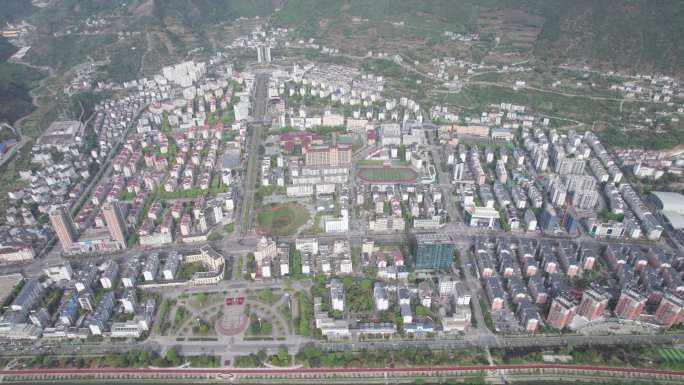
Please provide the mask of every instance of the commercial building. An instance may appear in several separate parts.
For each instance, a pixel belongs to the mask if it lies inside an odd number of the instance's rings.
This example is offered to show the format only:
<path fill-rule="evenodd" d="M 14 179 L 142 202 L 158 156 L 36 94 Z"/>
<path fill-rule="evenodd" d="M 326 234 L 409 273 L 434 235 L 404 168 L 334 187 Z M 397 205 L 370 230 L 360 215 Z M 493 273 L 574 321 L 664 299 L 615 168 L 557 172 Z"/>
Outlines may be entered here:
<path fill-rule="evenodd" d="M 122 272 L 121 277 L 121 281 L 124 287 L 129 288 L 136 287 L 138 278 L 141 268 L 141 264 L 138 258 L 130 258 L 126 263 Z"/>
<path fill-rule="evenodd" d="M 358 324 L 358 335 L 368 335 L 383 336 L 392 335 L 397 332 L 397 327 L 394 323 L 380 322 L 366 322 Z"/>
<path fill-rule="evenodd" d="M 127 230 L 123 215 L 120 207 L 117 202 L 114 202 L 103 205 L 102 210 L 111 238 L 118 243 L 120 248 L 122 249 L 126 248 Z"/>
<path fill-rule="evenodd" d="M 69 262 L 67 261 L 63 261 L 58 263 L 54 264 L 48 266 L 43 269 L 43 273 L 48 276 L 49 279 L 54 282 L 58 282 L 63 280 L 70 281 L 73 275 L 73 271 Z"/>
<path fill-rule="evenodd" d="M 578 158 L 573 158 L 565 157 L 558 160 L 555 164 L 555 172 L 561 175 L 572 174 L 582 174 L 584 171 L 585 163 L 584 159 Z"/>
<path fill-rule="evenodd" d="M 26 243 L 12 242 L 13 243 L 0 244 L 0 260 L 8 262 L 21 262 L 31 260 L 34 258 L 35 254 L 33 248 L 30 244 Z"/>
<path fill-rule="evenodd" d="M 503 287 L 501 280 L 497 276 L 492 276 L 484 281 L 485 292 L 489 301 L 491 306 L 490 310 L 495 311 L 503 309 L 506 299 L 506 293 Z"/>
<path fill-rule="evenodd" d="M 135 289 L 131 288 L 126 288 L 124 291 L 122 296 L 120 300 L 123 307 L 125 313 L 131 314 L 135 313 L 136 307 L 138 302 L 137 299 L 137 294 Z"/>
<path fill-rule="evenodd" d="M 505 141 L 509 142 L 513 140 L 515 136 L 511 131 L 512 130 L 501 128 L 496 128 L 491 130 L 491 138 L 494 140 L 498 140 Z"/>
<path fill-rule="evenodd" d="M 416 263 L 416 269 L 448 269 L 452 266 L 455 247 L 454 242 L 447 236 L 443 234 L 418 234 L 413 245 L 413 253 Z"/>
<path fill-rule="evenodd" d="M 386 217 L 378 217 L 374 220 L 369 221 L 369 231 L 377 232 L 398 231 L 402 231 L 406 228 L 406 223 L 403 217 L 399 216 L 392 216 Z"/>
<path fill-rule="evenodd" d="M 257 56 L 257 60 L 259 64 L 265 63 L 269 63 L 272 61 L 271 52 L 271 48 L 269 45 L 265 44 L 260 44 L 256 46 Z"/>
<path fill-rule="evenodd" d="M 64 295 L 58 311 L 59 313 L 59 321 L 64 325 L 71 326 L 76 320 L 78 316 L 79 303 L 78 300 L 78 294 L 74 291 L 67 291 Z"/>
<path fill-rule="evenodd" d="M 544 232 L 550 234 L 554 233 L 560 224 L 560 220 L 555 210 L 552 206 L 548 205 L 542 212 L 539 219 L 539 224 Z"/>
<path fill-rule="evenodd" d="M 255 261 L 258 266 L 262 266 L 265 259 L 269 259 L 273 258 L 277 256 L 277 246 L 276 242 L 271 239 L 265 237 L 261 237 L 259 241 L 255 250 L 254 255 Z"/>
<path fill-rule="evenodd" d="M 31 323 L 37 327 L 42 328 L 46 327 L 50 321 L 50 315 L 46 308 L 42 307 L 38 309 L 31 311 L 29 315 L 29 319 Z"/>
<path fill-rule="evenodd" d="M 535 306 L 527 298 L 523 298 L 517 305 L 516 311 L 516 315 L 527 332 L 533 333 L 538 329 L 541 321 L 540 318 L 541 318 Z"/>
<path fill-rule="evenodd" d="M 134 319 L 130 321 L 120 322 L 116 322 L 112 323 L 111 329 L 110 333 L 113 338 L 138 338 L 147 330 L 146 323 L 138 319 Z"/>
<path fill-rule="evenodd" d="M 352 159 L 352 146 L 340 144 L 338 145 L 311 145 L 305 149 L 304 161 L 307 167 L 336 167 L 349 165 Z"/>
<path fill-rule="evenodd" d="M 596 158 L 591 158 L 589 161 L 589 165 L 594 175 L 599 183 L 606 183 L 609 181 L 610 175 L 606 169 L 602 165 L 600 160 Z"/>
<path fill-rule="evenodd" d="M 456 294 L 456 287 L 459 281 L 453 277 L 447 276 L 440 276 L 438 283 L 438 290 L 439 296 L 444 297 L 448 297 Z"/>
<path fill-rule="evenodd" d="M 486 126 L 478 125 L 469 125 L 465 126 L 461 125 L 454 125 L 452 128 L 458 137 L 463 136 L 469 136 L 484 137 L 488 137 L 490 133 L 490 128 Z"/>
<path fill-rule="evenodd" d="M 200 248 L 197 252 L 186 255 L 183 260 L 184 263 L 201 263 L 206 270 L 204 271 L 194 273 L 188 283 L 191 285 L 203 285 L 216 284 L 221 281 L 224 277 L 225 258 L 219 253 L 209 246 L 208 245 Z"/>
<path fill-rule="evenodd" d="M 431 318 L 427 317 L 422 317 L 418 316 L 413 318 L 413 322 L 404 323 L 404 330 L 406 333 L 413 334 L 422 335 L 434 332 L 434 323 Z"/>
<path fill-rule="evenodd" d="M 74 143 L 77 136 L 82 133 L 85 127 L 83 123 L 79 121 L 53 121 L 45 131 L 38 141 L 41 146 L 63 148 Z"/>
<path fill-rule="evenodd" d="M 324 228 L 326 233 L 343 233 L 349 231 L 349 219 L 346 208 L 341 209 L 341 217 L 327 216 L 323 217 Z"/>
<path fill-rule="evenodd" d="M 385 146 L 389 146 L 393 145 L 397 146 L 401 145 L 401 128 L 399 124 L 393 123 L 385 123 L 380 126 L 381 145 Z"/>
<path fill-rule="evenodd" d="M 447 333 L 462 332 L 471 325 L 472 312 L 471 307 L 467 305 L 453 305 L 450 313 L 448 313 L 444 307 L 440 308 L 440 313 L 443 331 Z"/>
<path fill-rule="evenodd" d="M 650 240 L 658 240 L 662 234 L 663 228 L 649 207 L 646 206 L 632 186 L 626 183 L 619 185 L 619 190 L 622 195 L 624 200 L 634 213 L 641 221 L 645 236 Z M 662 208 L 671 208 L 670 212 L 674 213 L 674 208 L 678 207 L 677 200 L 661 193 L 658 195 L 653 195 L 655 202 L 659 201 Z"/>
<path fill-rule="evenodd" d="M 625 228 L 623 222 L 613 221 L 607 221 L 603 222 L 598 220 L 597 218 L 591 218 L 586 220 L 587 227 L 590 235 L 597 238 L 621 238 L 625 233 Z"/>
<path fill-rule="evenodd" d="M 97 267 L 92 264 L 83 267 L 77 274 L 74 285 L 78 292 L 83 291 L 92 287 L 94 281 L 97 275 Z"/>
<path fill-rule="evenodd" d="M 159 262 L 159 257 L 157 253 L 152 253 L 154 254 L 149 255 L 146 260 L 145 265 L 143 269 L 143 276 L 144 280 L 148 282 L 155 280 L 157 274 L 159 270 L 160 260 Z"/>
<path fill-rule="evenodd" d="M 78 238 L 78 232 L 71 216 L 65 207 L 61 206 L 53 209 L 49 215 L 52 226 L 62 246 L 63 250 L 68 250 L 71 248 Z"/>
<path fill-rule="evenodd" d="M 537 228 L 537 219 L 534 213 L 531 209 L 527 209 L 524 214 L 523 219 L 525 225 L 525 229 L 528 231 L 535 231 Z"/>
<path fill-rule="evenodd" d="M 321 330 L 321 333 L 329 339 L 345 338 L 350 336 L 349 321 L 347 320 L 336 320 L 329 317 L 325 312 L 321 311 L 322 301 L 321 297 L 314 297 L 314 310 L 315 326 Z"/>
<path fill-rule="evenodd" d="M 306 253 L 314 255 L 318 254 L 319 250 L 319 244 L 317 238 L 297 238 L 295 241 L 295 249 L 302 253 Z"/>
<path fill-rule="evenodd" d="M 173 251 L 169 253 L 162 269 L 162 275 L 165 280 L 174 280 L 176 272 L 179 266 L 181 261 L 180 256 L 177 252 Z"/>
<path fill-rule="evenodd" d="M 579 190 L 572 193 L 572 204 L 575 208 L 586 210 L 593 209 L 598 203 L 599 199 L 599 195 L 598 191 L 594 190 Z"/>
<path fill-rule="evenodd" d="M 465 172 L 465 163 L 461 162 L 459 162 L 454 164 L 453 168 L 454 168 L 453 174 L 453 178 L 454 182 L 458 182 L 463 180 Z"/>
<path fill-rule="evenodd" d="M 102 269 L 103 271 L 100 280 L 101 286 L 105 289 L 109 289 L 113 288 L 117 278 L 119 270 L 119 266 L 116 262 L 112 260 L 107 260 L 103 265 Z"/>
<path fill-rule="evenodd" d="M 381 311 L 389 309 L 389 298 L 387 290 L 383 284 L 376 282 L 374 288 L 373 294 L 375 303 L 376 310 Z"/>
<path fill-rule="evenodd" d="M 345 291 L 344 286 L 341 280 L 337 279 L 332 279 L 330 283 L 330 292 L 332 308 L 333 311 L 344 311 L 345 299 Z"/>
<path fill-rule="evenodd" d="M 44 289 L 38 278 L 32 278 L 26 282 L 10 306 L 10 310 L 27 312 L 34 306 L 42 294 Z"/>
<path fill-rule="evenodd" d="M 93 290 L 89 288 L 86 290 L 80 291 L 78 294 L 78 299 L 79 305 L 83 310 L 91 312 L 94 310 L 94 295 Z"/>
<path fill-rule="evenodd" d="M 103 296 L 93 314 L 86 319 L 86 323 L 92 335 L 102 335 L 107 329 L 107 323 L 111 316 L 115 303 L 115 296 L 113 291 L 108 291 Z"/>
<path fill-rule="evenodd" d="M 672 192 L 652 192 L 649 200 L 652 202 L 664 220 L 666 225 L 676 231 L 680 231 L 684 230 L 684 195 Z"/>
<path fill-rule="evenodd" d="M 466 221 L 470 226 L 475 227 L 484 227 L 493 228 L 500 220 L 500 215 L 499 211 L 492 207 L 487 207 L 469 206 L 465 208 L 465 213 Z"/>

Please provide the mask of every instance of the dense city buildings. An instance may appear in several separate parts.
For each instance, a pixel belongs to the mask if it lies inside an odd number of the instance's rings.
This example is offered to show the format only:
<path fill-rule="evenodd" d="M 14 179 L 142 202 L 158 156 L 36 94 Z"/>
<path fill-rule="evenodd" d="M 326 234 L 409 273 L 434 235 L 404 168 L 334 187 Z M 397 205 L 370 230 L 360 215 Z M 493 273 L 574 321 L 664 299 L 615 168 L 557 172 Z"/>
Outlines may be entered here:
<path fill-rule="evenodd" d="M 210 8 L 197 2 L 179 12 L 177 2 L 155 2 L 153 8 L 136 0 L 100 11 L 101 6 L 65 8 L 61 1 L 33 1 L 44 13 L 17 12 L 0 33 L 22 48 L 7 60 L 46 69 L 43 80 L 30 79 L 36 109 L 27 117 L 6 118 L 1 108 L 0 151 L 4 187 L 0 199 L 0 298 L 0 354 L 13 355 L 6 370 L 54 363 L 92 368 L 130 366 L 150 368 L 208 365 L 222 369 L 215 379 L 242 379 L 233 367 L 255 372 L 270 367 L 269 382 L 281 379 L 273 368 L 373 366 L 366 356 L 388 366 L 470 364 L 483 368 L 468 374 L 488 382 L 516 382 L 509 370 L 485 372 L 487 367 L 525 351 L 545 362 L 542 371 L 559 373 L 590 355 L 633 366 L 636 358 L 654 366 L 675 364 L 666 358 L 684 320 L 684 196 L 679 192 L 684 174 L 684 152 L 660 147 L 678 137 L 684 89 L 678 77 L 617 70 L 615 63 L 595 68 L 592 61 L 548 60 L 537 56 L 556 54 L 552 36 L 539 32 L 562 22 L 542 11 L 461 7 L 457 13 L 472 16 L 478 31 L 468 31 L 448 4 L 439 9 L 461 33 L 440 30 L 433 5 L 421 3 L 417 19 L 412 5 L 388 22 L 381 12 L 366 12 L 364 2 L 316 7 L 316 19 L 302 18 L 291 2 Z M 13 20 L 70 14 L 47 31 Z M 428 30 L 432 31 L 429 50 L 404 32 Z M 69 60 L 49 60 L 55 48 L 64 48 Z M 143 28 L 165 14 L 162 31 Z M 339 34 L 341 25 L 355 30 L 353 41 Z M 543 40 L 544 52 L 525 52 Z M 660 72 L 673 65 L 664 57 Z M 206 19 L 209 8 L 218 23 Z M 331 12 L 345 24 L 323 15 Z"/>

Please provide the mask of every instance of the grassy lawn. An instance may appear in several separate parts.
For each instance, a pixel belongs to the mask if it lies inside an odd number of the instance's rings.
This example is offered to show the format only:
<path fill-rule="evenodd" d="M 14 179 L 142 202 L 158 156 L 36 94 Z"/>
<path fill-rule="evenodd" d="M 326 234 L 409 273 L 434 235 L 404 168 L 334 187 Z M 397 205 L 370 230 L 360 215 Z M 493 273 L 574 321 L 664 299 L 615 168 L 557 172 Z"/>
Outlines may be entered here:
<path fill-rule="evenodd" d="M 261 318 L 255 313 L 250 313 L 250 323 L 247 332 L 248 335 L 259 336 L 267 336 L 272 335 L 273 331 L 273 324 L 270 320 Z"/>
<path fill-rule="evenodd" d="M 159 311 L 158 318 L 156 322 L 153 327 L 153 333 L 161 335 L 165 335 L 167 330 L 171 328 L 171 322 L 167 319 L 172 309 L 176 302 L 175 300 L 165 299 L 162 303 Z"/>
<path fill-rule="evenodd" d="M 179 271 L 177 275 L 177 280 L 188 280 L 192 278 L 193 274 L 199 272 L 203 272 L 207 270 L 200 262 L 194 262 L 182 264 Z"/>
<path fill-rule="evenodd" d="M 189 303 L 192 307 L 198 310 L 207 306 L 221 302 L 223 295 L 216 293 L 199 293 L 191 296 Z"/>
<path fill-rule="evenodd" d="M 294 234 L 298 228 L 305 224 L 309 218 L 308 211 L 303 206 L 296 204 L 276 204 L 258 210 L 257 219 L 260 228 L 270 235 L 278 235 L 285 236 Z"/>
<path fill-rule="evenodd" d="M 193 320 L 192 325 L 192 332 L 193 336 L 204 336 L 202 337 L 211 336 L 216 336 L 216 332 L 214 326 L 215 319 L 212 317 L 211 319 L 207 320 L 200 318 Z"/>
<path fill-rule="evenodd" d="M 261 289 L 257 289 L 254 296 L 249 297 L 270 305 L 274 304 L 282 298 L 282 293 L 276 292 L 271 288 L 265 288 Z"/>
<path fill-rule="evenodd" d="M 174 332 L 178 332 L 181 327 L 190 315 L 190 312 L 183 306 L 179 306 L 176 310 L 176 311 L 171 329 Z"/>

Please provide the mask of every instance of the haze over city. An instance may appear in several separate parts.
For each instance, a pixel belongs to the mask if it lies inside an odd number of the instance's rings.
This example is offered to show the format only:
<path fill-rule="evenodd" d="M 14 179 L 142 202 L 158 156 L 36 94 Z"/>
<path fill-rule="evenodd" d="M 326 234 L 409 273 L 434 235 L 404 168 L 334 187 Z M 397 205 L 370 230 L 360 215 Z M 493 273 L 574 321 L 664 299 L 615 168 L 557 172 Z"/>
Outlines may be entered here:
<path fill-rule="evenodd" d="M 671 0 L 449 0 L 2 0 L 0 16 L 0 382 L 47 383 L 95 382 L 302 383 L 530 384 L 587 382 L 679 384 L 684 382 L 684 167 L 683 2 Z"/>

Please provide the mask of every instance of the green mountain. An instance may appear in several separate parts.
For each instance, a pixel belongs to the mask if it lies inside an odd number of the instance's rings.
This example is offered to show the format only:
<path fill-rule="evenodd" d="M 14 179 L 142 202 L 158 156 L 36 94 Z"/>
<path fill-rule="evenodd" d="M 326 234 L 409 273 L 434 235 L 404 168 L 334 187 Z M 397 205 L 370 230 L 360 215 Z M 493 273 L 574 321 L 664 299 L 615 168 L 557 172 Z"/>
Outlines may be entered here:
<path fill-rule="evenodd" d="M 541 18 L 541 27 L 529 52 L 538 58 L 556 63 L 565 62 L 591 65 L 598 68 L 616 70 L 652 71 L 680 75 L 684 69 L 684 32 L 684 1 L 677 0 L 446 0 L 288 0 L 282 10 L 274 18 L 275 23 L 297 27 L 306 34 L 333 42 L 350 34 L 349 19 L 362 18 L 376 24 L 371 29 L 368 37 L 383 36 L 383 21 L 402 22 L 407 28 L 400 30 L 387 30 L 387 35 L 400 34 L 422 38 L 427 43 L 445 31 L 480 33 L 485 37 L 494 34 L 502 39 L 518 39 L 514 35 L 530 27 L 537 28 L 535 18 Z M 351 32 L 357 34 L 367 27 L 363 27 Z"/>
<path fill-rule="evenodd" d="M 535 49 L 535 54 L 539 57 L 559 61 L 582 61 L 588 64 L 610 70 L 626 69 L 650 71 L 680 75 L 684 72 L 684 23 L 684 2 L 680 0 L 575 0 L 571 1 L 557 1 L 553 7 L 547 6 L 545 13 L 546 20 Z"/>
<path fill-rule="evenodd" d="M 0 26 L 4 26 L 8 21 L 15 21 L 22 18 L 30 13 L 35 10 L 30 1 L 26 0 L 2 0 L 0 8 Z"/>
<path fill-rule="evenodd" d="M 26 0 L 5 0 L 0 15 L 0 22 L 29 16 L 47 35 L 59 33 L 67 25 L 76 25 L 89 16 L 102 17 L 115 16 L 113 30 L 142 31 L 153 34 L 160 47 L 151 47 L 152 60 L 201 47 L 214 50 L 224 39 L 224 27 L 240 17 L 270 17 L 275 24 L 294 28 L 303 37 L 313 37 L 326 44 L 362 51 L 375 45 L 380 49 L 420 57 L 426 45 L 430 53 L 434 46 L 444 42 L 444 32 L 479 33 L 483 43 L 469 50 L 444 50 L 460 56 L 471 54 L 477 60 L 487 57 L 494 45 L 493 38 L 498 37 L 497 47 L 501 56 L 520 55 L 515 59 L 534 57 L 553 63 L 584 64 L 603 69 L 616 70 L 650 71 L 681 75 L 684 66 L 684 22 L 684 1 L 678 0 L 356 0 L 56 0 L 51 7 L 41 10 L 33 7 Z M 80 55 L 60 57 L 60 52 L 83 49 L 98 51 L 114 43 L 116 53 L 120 44 L 104 38 L 96 39 L 91 36 L 81 38 L 56 38 L 55 49 L 36 47 L 38 64 L 71 65 L 70 58 L 80 59 Z M 126 64 L 127 71 L 137 71 L 136 65 Z M 145 46 L 142 37 L 136 44 Z"/>

